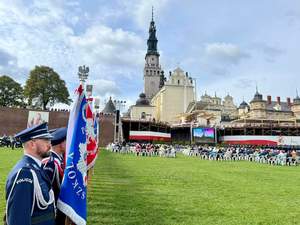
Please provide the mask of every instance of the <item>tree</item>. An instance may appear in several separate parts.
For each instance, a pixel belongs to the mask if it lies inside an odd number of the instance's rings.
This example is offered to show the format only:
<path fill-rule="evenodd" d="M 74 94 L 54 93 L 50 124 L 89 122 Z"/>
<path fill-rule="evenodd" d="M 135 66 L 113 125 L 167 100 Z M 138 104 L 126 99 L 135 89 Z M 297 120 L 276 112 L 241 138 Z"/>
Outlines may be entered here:
<path fill-rule="evenodd" d="M 23 89 L 21 85 L 10 77 L 6 75 L 2 75 L 1 77 L 0 75 L 0 106 L 10 107 L 13 106 L 23 106 L 25 105 L 23 99 L 24 101 Z"/>
<path fill-rule="evenodd" d="M 66 86 L 65 81 L 60 79 L 60 77 L 52 68 L 45 66 L 36 66 L 30 73 L 28 80 L 26 82 L 24 89 L 24 94 L 28 99 L 28 103 L 33 106 L 44 109 L 45 110 L 48 104 L 52 106 L 56 103 L 63 103 L 70 104 L 72 99 L 69 99 L 69 93 Z"/>

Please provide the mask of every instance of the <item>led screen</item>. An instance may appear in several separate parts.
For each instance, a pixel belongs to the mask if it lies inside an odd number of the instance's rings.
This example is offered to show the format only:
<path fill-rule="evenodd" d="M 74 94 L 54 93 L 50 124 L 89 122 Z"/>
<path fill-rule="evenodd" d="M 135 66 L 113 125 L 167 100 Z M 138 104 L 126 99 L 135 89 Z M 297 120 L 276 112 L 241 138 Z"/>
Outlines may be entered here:
<path fill-rule="evenodd" d="M 215 141 L 214 128 L 193 128 L 193 134 L 194 142 L 199 143 L 214 143 Z"/>

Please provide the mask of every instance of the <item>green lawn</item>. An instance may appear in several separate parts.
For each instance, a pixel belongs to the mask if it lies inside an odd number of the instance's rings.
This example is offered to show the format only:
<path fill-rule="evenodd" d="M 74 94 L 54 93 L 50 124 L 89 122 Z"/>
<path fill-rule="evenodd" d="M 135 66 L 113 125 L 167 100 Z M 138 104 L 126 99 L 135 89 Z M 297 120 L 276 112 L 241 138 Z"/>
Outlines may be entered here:
<path fill-rule="evenodd" d="M 102 151 L 97 161 L 89 188 L 88 203 L 88 224 L 118 224 L 122 225 L 131 224 L 175 224 L 197 225 L 202 224 L 243 224 L 247 225 L 262 224 L 280 224 L 284 225 L 291 224 L 300 224 L 300 167 L 276 167 L 248 162 L 226 162 L 204 161 L 197 158 L 190 158 L 179 155 L 176 159 L 168 158 L 158 158 L 136 157 L 132 155 L 123 155 Z M 14 163 L 23 155 L 21 151 L 0 150 L 1 167 L 1 194 L 4 200 L 4 184 L 7 174 Z M 1 202 L 1 211 L 4 212 L 5 203 Z"/>

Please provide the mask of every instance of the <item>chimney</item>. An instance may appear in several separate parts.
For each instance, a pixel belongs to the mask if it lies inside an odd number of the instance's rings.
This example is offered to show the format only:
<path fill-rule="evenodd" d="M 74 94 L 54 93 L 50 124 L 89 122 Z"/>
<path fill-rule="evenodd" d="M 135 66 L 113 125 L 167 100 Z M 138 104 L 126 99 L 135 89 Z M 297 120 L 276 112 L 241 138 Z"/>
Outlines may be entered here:
<path fill-rule="evenodd" d="M 280 106 L 280 97 L 278 95 L 277 100 L 277 102 Z"/>
<path fill-rule="evenodd" d="M 287 103 L 290 108 L 291 106 L 291 101 L 290 97 L 287 97 Z"/>
<path fill-rule="evenodd" d="M 267 97 L 267 104 L 271 104 L 271 96 L 269 94 Z"/>

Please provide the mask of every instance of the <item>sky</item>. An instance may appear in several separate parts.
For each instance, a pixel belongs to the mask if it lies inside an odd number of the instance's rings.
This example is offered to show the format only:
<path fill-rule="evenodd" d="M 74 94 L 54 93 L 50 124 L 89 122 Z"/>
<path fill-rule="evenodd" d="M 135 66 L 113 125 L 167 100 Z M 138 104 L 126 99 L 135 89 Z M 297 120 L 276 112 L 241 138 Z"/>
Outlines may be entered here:
<path fill-rule="evenodd" d="M 300 0 L 185 0 L 112 0 L 108 1 L 100 0 L 0 0 L 0 75 L 9 75 L 18 82 L 24 85 L 29 73 L 37 65 L 51 66 L 66 82 L 70 95 L 74 97 L 74 91 L 79 82 L 77 72 L 80 65 L 89 66 L 90 71 L 87 83 L 94 84 L 93 94 L 100 97 L 100 101 L 103 105 L 111 95 L 115 99 L 127 101 L 127 106 L 134 104 L 143 89 L 143 73 L 152 5 L 154 9 L 154 20 L 156 25 L 161 67 L 167 74 L 179 67 L 197 79 L 197 99 L 205 93 L 222 97 L 228 94 L 234 97 L 234 101 L 238 106 L 243 99 L 248 102 L 252 99 L 257 86 L 259 92 L 264 95 L 264 100 L 268 94 L 275 100 L 278 95 L 283 101 L 288 97 L 295 98 L 296 89 L 300 90 Z"/>

